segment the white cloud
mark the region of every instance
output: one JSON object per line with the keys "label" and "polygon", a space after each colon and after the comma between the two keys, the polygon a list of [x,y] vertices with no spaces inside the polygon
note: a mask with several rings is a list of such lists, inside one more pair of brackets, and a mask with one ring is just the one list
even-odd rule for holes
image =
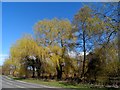
{"label": "white cloud", "polygon": [[77,52],[71,51],[67,53],[69,54],[68,55],[73,58],[75,58],[77,54],[75,53]]}
{"label": "white cloud", "polygon": [[[85,55],[84,54],[84,52],[79,52],[79,54],[75,53],[77,52],[71,51],[67,53],[69,54],[68,55],[73,58],[77,57],[76,56],[76,55],[81,56]],[[86,52],[86,56],[87,55],[90,53]]]}
{"label": "white cloud", "polygon": [[[84,54],[84,52],[80,52],[79,55],[79,56],[83,56]],[[86,56],[87,55],[90,53],[86,52]]]}

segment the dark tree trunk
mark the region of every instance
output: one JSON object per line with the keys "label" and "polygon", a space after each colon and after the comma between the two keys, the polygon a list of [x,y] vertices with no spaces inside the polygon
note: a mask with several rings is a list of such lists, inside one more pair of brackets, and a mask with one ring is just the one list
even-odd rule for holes
{"label": "dark tree trunk", "polygon": [[37,76],[39,79],[40,75],[40,71],[37,72]]}
{"label": "dark tree trunk", "polygon": [[36,67],[32,66],[33,70],[33,73],[32,78],[35,78],[35,68]]}
{"label": "dark tree trunk", "polygon": [[37,68],[37,78],[40,78],[40,68]]}
{"label": "dark tree trunk", "polygon": [[[63,73],[62,68],[63,67],[59,59],[59,66],[56,67],[57,73],[57,80],[61,80],[62,78],[62,71]],[[62,38],[61,40],[61,46],[63,50],[62,49],[62,53],[61,57],[64,58],[65,49]]]}
{"label": "dark tree trunk", "polygon": [[39,58],[37,56],[36,63],[37,75],[38,79],[40,76],[41,64],[41,62]]}
{"label": "dark tree trunk", "polygon": [[85,75],[85,66],[86,54],[86,46],[85,33],[85,29],[83,32],[83,50],[84,54],[83,63],[82,73],[81,77],[84,77]]}
{"label": "dark tree trunk", "polygon": [[97,79],[97,71],[95,71],[94,75],[95,83]]}
{"label": "dark tree trunk", "polygon": [[56,69],[57,71],[57,80],[61,80],[62,78],[62,66],[61,64],[58,68],[58,65]]}

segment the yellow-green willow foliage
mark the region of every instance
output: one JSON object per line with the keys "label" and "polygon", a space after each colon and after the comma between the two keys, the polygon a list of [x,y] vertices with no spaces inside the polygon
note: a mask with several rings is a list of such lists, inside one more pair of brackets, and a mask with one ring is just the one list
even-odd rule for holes
{"label": "yellow-green willow foliage", "polygon": [[73,36],[72,31],[72,27],[71,23],[67,20],[60,20],[55,18],[51,20],[44,19],[46,20],[38,21],[40,22],[36,23],[34,33],[35,31],[36,38],[36,42],[37,40],[38,45],[45,47],[46,47],[50,55],[50,60],[52,60],[52,61],[56,67],[59,72],[59,69],[62,74],[62,69],[61,67],[63,66],[61,66],[64,62],[65,64],[64,55],[65,57],[65,53],[67,53],[69,48],[71,47],[68,47],[72,44],[71,43],[75,42],[76,38]]}
{"label": "yellow-green willow foliage", "polygon": [[[37,44],[31,36],[26,36],[20,39],[11,47],[10,52],[10,57],[12,60],[12,64],[17,66],[15,67],[20,70],[18,70],[19,74],[23,75],[26,74],[27,74],[27,70],[26,70],[28,65],[27,64],[31,61],[26,60],[28,59],[28,57],[32,56],[36,57],[36,56],[40,58],[42,58],[44,57],[41,55],[43,51],[41,47],[37,47],[39,46]],[[41,60],[43,59],[39,59]]]}
{"label": "yellow-green willow foliage", "polygon": [[46,46],[52,45],[56,45],[60,46],[62,42],[62,44],[67,44],[69,40],[73,39],[72,35],[71,31],[72,33],[72,28],[71,23],[67,20],[60,20],[55,18],[51,20],[49,20],[45,19],[36,23],[34,33],[35,31],[36,38],[39,43],[40,44]]}
{"label": "yellow-green willow foliage", "polygon": [[2,73],[6,75],[9,75],[11,71],[12,60],[10,59],[6,59],[4,63],[4,66],[2,68]]}

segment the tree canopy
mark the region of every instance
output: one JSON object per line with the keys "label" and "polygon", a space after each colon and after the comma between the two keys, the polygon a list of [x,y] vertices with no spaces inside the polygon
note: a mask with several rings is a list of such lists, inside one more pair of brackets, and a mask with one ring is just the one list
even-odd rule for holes
{"label": "tree canopy", "polygon": [[[103,12],[107,11],[105,10],[97,11],[96,9],[98,8],[93,8],[89,6],[84,6],[75,14],[73,19],[72,22],[67,19],[60,19],[56,18],[50,19],[44,19],[38,22],[34,25],[34,35],[26,35],[18,40],[16,42],[10,49],[10,55],[8,59],[4,62],[3,69],[3,73],[6,74],[11,74],[15,76],[23,77],[30,78],[28,77],[37,78],[55,79],[60,80],[64,79],[67,80],[73,80],[78,83],[81,82],[85,83],[86,82],[94,83],[99,82],[108,82],[108,80],[110,84],[109,78],[113,78],[118,77],[120,76],[120,63],[118,59],[118,55],[119,49],[118,45],[118,40],[116,36],[119,28],[117,19],[116,18],[117,14],[111,12],[108,14]],[[75,53],[75,54],[74,58],[70,53],[71,51]],[[115,4],[109,4],[106,8]],[[115,12],[116,8],[111,9]],[[83,55],[79,55],[82,51]]]}

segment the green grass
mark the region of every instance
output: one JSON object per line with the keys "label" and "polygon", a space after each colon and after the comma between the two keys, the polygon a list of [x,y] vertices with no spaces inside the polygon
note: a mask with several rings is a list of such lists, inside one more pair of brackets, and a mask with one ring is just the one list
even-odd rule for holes
{"label": "green grass", "polygon": [[80,84],[72,84],[67,82],[59,81],[47,81],[35,79],[21,79],[21,81],[33,83],[45,85],[50,86],[56,87],[67,88],[88,88],[88,86]]}
{"label": "green grass", "polygon": [[28,79],[24,79],[10,76],[8,77],[15,79],[13,80],[18,80],[31,83],[39,84],[48,86],[55,87],[68,88],[88,88],[89,86],[90,85],[80,84],[74,84],[62,81],[50,80],[43,80],[30,78]]}
{"label": "green grass", "polygon": [[[15,80],[18,80],[31,83],[39,84],[48,86],[53,87],[67,88],[74,88],[76,90],[81,90],[82,87],[83,90],[102,90],[98,88],[89,88],[93,86],[86,84],[74,84],[62,81],[50,80],[44,80],[29,78],[30,79],[26,79],[20,78],[9,76]],[[103,88],[101,89],[104,90],[109,90],[107,88]],[[112,90],[114,89],[109,89]],[[83,88],[84,88],[85,89],[83,89]]]}

